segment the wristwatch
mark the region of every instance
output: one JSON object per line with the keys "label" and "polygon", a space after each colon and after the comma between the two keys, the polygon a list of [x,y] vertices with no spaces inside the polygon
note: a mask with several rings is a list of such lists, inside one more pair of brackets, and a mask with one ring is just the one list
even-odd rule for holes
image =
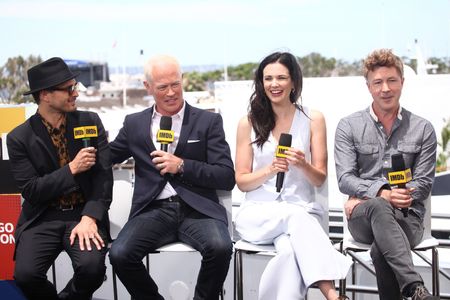
{"label": "wristwatch", "polygon": [[177,165],[177,173],[178,173],[182,174],[184,171],[184,160],[180,160],[182,161]]}

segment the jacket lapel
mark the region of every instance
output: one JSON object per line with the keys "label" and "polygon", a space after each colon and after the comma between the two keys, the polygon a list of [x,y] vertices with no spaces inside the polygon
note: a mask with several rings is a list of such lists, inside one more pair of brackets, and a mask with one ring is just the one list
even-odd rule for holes
{"label": "jacket lapel", "polygon": [[[80,126],[80,124],[79,120],[77,116],[80,114],[76,113],[67,113],[66,116],[66,132],[65,136],[67,140],[67,147],[69,154],[70,159],[73,160],[77,154],[79,150],[83,147],[82,140],[83,139],[79,139],[75,140],[74,135],[74,128]],[[93,124],[88,124],[91,125],[95,125]]]}
{"label": "jacket lapel", "polygon": [[181,129],[180,136],[177,146],[174,153],[175,155],[180,156],[181,153],[183,153],[184,148],[187,143],[188,138],[193,128],[193,124],[195,124],[195,120],[197,119],[197,112],[194,110],[192,110],[190,105],[186,102],[185,113],[184,111],[183,121]]}
{"label": "jacket lapel", "polygon": [[148,113],[144,113],[143,116],[142,124],[146,125],[144,126],[140,126],[139,129],[143,131],[137,136],[141,136],[145,137],[144,140],[146,146],[149,151],[149,153],[154,151],[157,149],[156,148],[153,142],[151,132],[152,134],[152,127],[151,129],[153,111],[155,106],[152,106],[148,111]]}
{"label": "jacket lapel", "polygon": [[47,130],[44,125],[40,116],[36,112],[36,114],[30,117],[30,122],[32,130],[36,133],[36,139],[37,143],[41,144],[43,149],[47,152],[50,160],[53,164],[54,169],[59,167],[59,163],[57,159],[57,154],[56,149],[53,144]]}

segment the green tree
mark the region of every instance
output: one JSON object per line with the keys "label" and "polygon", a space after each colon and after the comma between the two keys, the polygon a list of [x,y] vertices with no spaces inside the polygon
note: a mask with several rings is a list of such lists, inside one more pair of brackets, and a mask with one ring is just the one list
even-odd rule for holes
{"label": "green tree", "polygon": [[449,143],[450,139],[450,117],[446,122],[441,131],[441,141],[439,142],[440,150],[440,151],[437,158],[436,169],[437,172],[444,171],[446,171],[448,166],[447,165],[447,160],[449,159],[450,155]]}
{"label": "green tree", "polygon": [[202,76],[203,75],[198,72],[195,71],[191,72],[187,72],[183,74],[183,86],[185,91],[201,91],[205,89],[205,82]]}
{"label": "green tree", "polygon": [[349,63],[345,61],[341,60],[337,60],[336,63],[335,68],[332,73],[332,76],[358,76],[362,75],[362,60],[356,61]]}
{"label": "green tree", "polygon": [[431,57],[429,60],[430,64],[437,65],[436,74],[446,74],[450,73],[450,57],[442,58]]}
{"label": "green tree", "polygon": [[229,80],[252,80],[254,77],[254,73],[258,65],[257,63],[244,63],[246,64],[241,64],[237,66],[230,66],[228,69]]}
{"label": "green tree", "polygon": [[306,56],[298,58],[301,65],[304,77],[325,77],[332,76],[336,66],[336,58],[327,58],[323,56],[318,53],[313,52]]}
{"label": "green tree", "polygon": [[27,70],[31,67],[43,61],[40,56],[35,56],[31,55],[27,58],[23,58],[22,56],[13,57],[8,59],[4,66],[0,67],[0,101],[4,103],[22,103],[32,101],[32,97],[25,97],[21,95],[29,89],[27,77]]}
{"label": "green tree", "polygon": [[213,89],[213,85],[215,81],[219,81],[224,79],[224,75],[222,70],[212,70],[214,71],[200,72],[195,71],[183,73],[183,86],[185,91],[200,91],[211,90]]}

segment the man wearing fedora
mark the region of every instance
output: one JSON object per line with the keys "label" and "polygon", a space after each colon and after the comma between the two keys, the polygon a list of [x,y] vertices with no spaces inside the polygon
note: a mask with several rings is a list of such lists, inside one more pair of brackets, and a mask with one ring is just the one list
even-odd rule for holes
{"label": "man wearing fedora", "polygon": [[[24,199],[15,234],[16,246],[14,258],[16,262],[14,276],[17,284],[28,299],[91,299],[94,292],[102,284],[106,268],[105,264],[106,244],[109,239],[109,227],[108,210],[111,202],[113,181],[109,149],[105,131],[99,116],[91,112],[77,111],[75,102],[78,95],[78,84],[75,79],[78,74],[73,74],[61,58],[54,57],[27,70],[30,90],[23,95],[31,94],[38,105],[37,113],[10,132],[7,138],[7,145],[13,174]],[[74,272],[73,277],[58,295],[55,287],[47,279],[46,273],[61,251],[66,251],[71,259]]]}

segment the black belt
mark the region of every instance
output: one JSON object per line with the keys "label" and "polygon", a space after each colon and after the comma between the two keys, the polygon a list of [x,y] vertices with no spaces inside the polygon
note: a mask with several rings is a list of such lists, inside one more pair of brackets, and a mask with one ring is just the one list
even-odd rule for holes
{"label": "black belt", "polygon": [[60,211],[72,211],[83,207],[84,203],[77,203],[79,204],[70,205],[66,205],[60,204],[52,205],[51,204],[50,209]]}

